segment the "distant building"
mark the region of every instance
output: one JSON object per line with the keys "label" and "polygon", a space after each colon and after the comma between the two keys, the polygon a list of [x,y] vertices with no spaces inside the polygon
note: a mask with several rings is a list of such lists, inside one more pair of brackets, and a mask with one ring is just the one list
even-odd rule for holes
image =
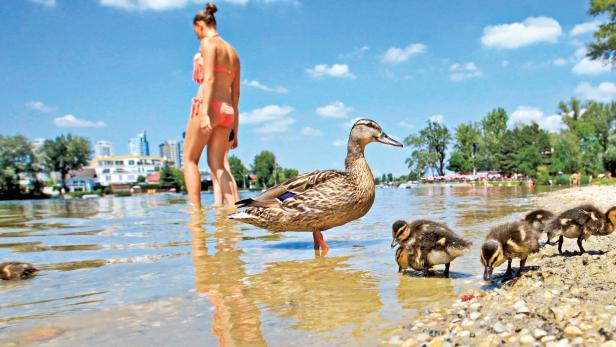
{"label": "distant building", "polygon": [[181,144],[174,140],[168,140],[163,143],[159,145],[160,155],[163,158],[173,166],[177,168],[182,168],[181,151]]}
{"label": "distant building", "polygon": [[137,134],[137,137],[131,138],[129,141],[129,153],[132,155],[143,155],[148,156],[150,155],[149,146],[149,142],[148,142],[145,130],[142,132]]}
{"label": "distant building", "polygon": [[95,169],[91,168],[84,168],[77,171],[70,171],[68,175],[66,180],[67,186],[70,192],[81,191],[92,191],[98,188],[100,185],[97,174]]}
{"label": "distant building", "polygon": [[89,167],[94,168],[99,179],[101,185],[106,186],[113,184],[123,184],[136,182],[139,176],[147,177],[152,172],[160,171],[163,164],[163,158],[140,155],[128,155],[126,156],[117,156],[96,158],[90,163]]}
{"label": "distant building", "polygon": [[96,143],[95,148],[95,158],[104,157],[109,157],[113,156],[113,147],[111,142],[109,141],[101,140]]}

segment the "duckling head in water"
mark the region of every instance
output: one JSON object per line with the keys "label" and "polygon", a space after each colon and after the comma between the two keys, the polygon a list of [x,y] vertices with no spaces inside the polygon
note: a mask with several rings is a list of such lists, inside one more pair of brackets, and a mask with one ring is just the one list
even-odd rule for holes
{"label": "duckling head in water", "polygon": [[27,279],[35,276],[39,271],[39,270],[32,265],[28,263],[12,262],[8,262],[4,263],[0,263],[0,279],[5,280],[16,280]]}
{"label": "duckling head in water", "polygon": [[393,240],[391,244],[391,248],[394,248],[395,246],[404,242],[410,237],[411,231],[410,227],[409,227],[408,223],[402,220],[397,220],[392,226],[392,236]]}
{"label": "duckling head in water", "polygon": [[486,281],[491,281],[493,269],[501,265],[506,259],[503,254],[503,250],[501,245],[499,241],[493,240],[487,240],[482,246],[480,255],[482,264],[484,265],[484,270],[483,279]]}

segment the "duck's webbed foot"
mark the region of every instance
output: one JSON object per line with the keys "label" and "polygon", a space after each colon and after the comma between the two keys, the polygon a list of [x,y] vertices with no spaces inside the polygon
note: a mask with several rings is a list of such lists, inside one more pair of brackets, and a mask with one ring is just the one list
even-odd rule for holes
{"label": "duck's webbed foot", "polygon": [[521,277],[521,274],[523,270],[525,267],[525,265],[527,258],[524,258],[520,260],[520,265],[518,270],[516,274],[516,277]]}
{"label": "duck's webbed foot", "polygon": [[564,253],[562,251],[562,247],[564,240],[564,236],[560,235],[562,236],[559,236],[558,243],[558,248],[559,254],[560,254]]}
{"label": "duck's webbed foot", "polygon": [[320,249],[322,251],[321,252],[320,256],[324,256],[327,255],[328,250],[328,246],[324,239],[322,234],[321,231],[315,231],[317,232],[313,232],[314,248],[316,254]]}
{"label": "duck's webbed foot", "polygon": [[447,278],[449,277],[449,273],[450,263],[446,263],[445,266],[444,277]]}

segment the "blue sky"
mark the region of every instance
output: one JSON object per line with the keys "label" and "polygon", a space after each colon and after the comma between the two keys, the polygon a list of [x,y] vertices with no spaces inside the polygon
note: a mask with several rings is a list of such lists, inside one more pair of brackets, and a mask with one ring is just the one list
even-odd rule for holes
{"label": "blue sky", "polygon": [[[598,22],[587,14],[587,1],[391,1],[387,2],[345,1],[219,0],[217,17],[220,34],[236,48],[242,61],[240,147],[234,152],[247,164],[262,148],[275,152],[282,167],[294,167],[302,171],[343,167],[349,125],[356,117],[376,119],[391,136],[401,139],[423,127],[428,119],[438,119],[453,129],[460,122],[477,121],[493,108],[503,106],[516,121],[536,121],[549,130],[558,130],[561,119],[555,114],[558,102],[572,97],[608,101],[616,99],[616,73],[602,64],[584,59],[584,48]],[[0,2],[0,107],[1,135],[22,134],[30,138],[47,138],[69,132],[87,137],[92,141],[111,140],[116,154],[127,154],[129,138],[145,128],[153,150],[165,139],[179,139],[187,121],[190,102],[198,87],[191,81],[192,57],[199,45],[192,31],[192,17],[204,2],[179,0],[13,0]],[[366,153],[375,174],[390,172],[399,175],[407,172],[404,160],[411,151],[372,143]]]}

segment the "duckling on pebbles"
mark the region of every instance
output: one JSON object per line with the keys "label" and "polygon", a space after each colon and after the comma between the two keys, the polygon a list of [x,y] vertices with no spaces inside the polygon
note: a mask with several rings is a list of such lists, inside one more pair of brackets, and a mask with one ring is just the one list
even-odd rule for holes
{"label": "duckling on pebbles", "polygon": [[506,260],[509,262],[505,276],[509,278],[512,274],[511,262],[513,258],[520,258],[520,268],[515,276],[520,276],[525,264],[528,255],[539,250],[539,243],[538,241],[539,233],[527,223],[523,222],[512,222],[493,227],[488,234],[482,246],[480,254],[481,261],[485,268],[483,277],[485,281],[491,281],[493,269],[499,266]]}
{"label": "duckling on pebbles", "polygon": [[444,224],[426,220],[418,220],[410,223],[400,220],[394,223],[392,227],[392,235],[394,240],[391,245],[393,249],[397,243],[401,245],[396,252],[396,257],[399,267],[399,271],[403,271],[410,267],[416,270],[421,271],[426,275],[431,267],[440,264],[445,264],[445,269],[444,276],[448,278],[450,265],[451,261],[467,252],[470,249],[471,243],[463,239],[453,232]]}
{"label": "duckling on pebbles", "polygon": [[0,263],[0,279],[5,280],[18,280],[25,279],[33,277],[37,274],[39,270],[35,268],[32,264],[27,263],[13,262],[6,262],[4,263]]}
{"label": "duckling on pebbles", "polygon": [[558,237],[558,251],[562,254],[562,245],[565,237],[570,238],[577,238],[577,242],[580,252],[584,253],[585,251],[582,245],[583,240],[588,239],[591,235],[600,236],[610,235],[616,227],[616,206],[612,207],[605,213],[593,205],[586,204],[565,211],[560,214],[550,222],[546,228],[549,240]]}

